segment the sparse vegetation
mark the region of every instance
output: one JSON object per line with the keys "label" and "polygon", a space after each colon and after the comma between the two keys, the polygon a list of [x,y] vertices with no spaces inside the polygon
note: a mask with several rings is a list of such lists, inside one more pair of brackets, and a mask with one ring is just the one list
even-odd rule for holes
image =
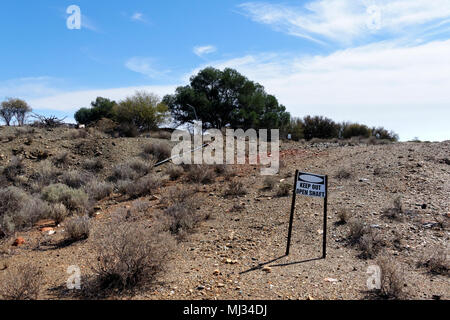
{"label": "sparse vegetation", "polygon": [[171,157],[171,148],[169,144],[165,142],[160,142],[162,143],[150,143],[144,146],[143,149],[143,155],[147,157],[149,156],[149,155],[154,157],[158,162],[167,159]]}
{"label": "sparse vegetation", "polygon": [[230,197],[238,197],[247,194],[247,191],[245,187],[242,182],[239,181],[235,179],[228,183],[228,186],[226,190],[225,191],[225,196]]}
{"label": "sparse vegetation", "polygon": [[340,179],[338,180],[350,179],[352,175],[350,170],[345,168],[340,168],[337,172],[335,176],[335,178]]}
{"label": "sparse vegetation", "polygon": [[213,182],[216,176],[215,172],[214,171],[210,166],[206,165],[189,165],[186,177],[188,181],[194,183],[209,184]]}
{"label": "sparse vegetation", "polygon": [[167,170],[167,174],[169,175],[171,181],[174,181],[178,179],[183,175],[184,171],[181,167],[173,165],[174,166],[170,166]]}
{"label": "sparse vegetation", "polygon": [[404,287],[405,282],[403,273],[400,268],[398,264],[391,258],[386,257],[382,257],[377,261],[377,265],[380,267],[381,275],[381,288],[379,291],[379,295],[384,298],[391,299],[402,299],[406,298],[406,293]]}
{"label": "sparse vegetation", "polygon": [[82,212],[87,208],[88,204],[88,196],[83,190],[70,188],[66,185],[62,184],[54,184],[44,188],[41,194],[43,199],[51,203],[63,203],[68,210]]}
{"label": "sparse vegetation", "polygon": [[264,179],[263,185],[263,189],[268,190],[272,190],[278,182],[276,178],[272,176],[266,176]]}
{"label": "sparse vegetation", "polygon": [[282,182],[278,187],[276,194],[277,197],[285,197],[289,196],[292,190],[293,186],[290,184],[286,182]]}
{"label": "sparse vegetation", "polygon": [[1,282],[0,289],[0,295],[3,299],[10,300],[37,300],[42,286],[42,271],[38,268],[29,264],[26,264],[19,267],[14,270],[9,270],[8,275],[5,280]]}
{"label": "sparse vegetation", "polygon": [[124,182],[121,186],[120,191],[124,194],[128,195],[131,198],[136,198],[152,194],[155,190],[161,186],[161,180],[157,178],[150,175],[147,175],[135,181]]}
{"label": "sparse vegetation", "polygon": [[83,168],[90,171],[94,171],[95,172],[103,169],[104,167],[104,165],[101,159],[97,158],[93,159],[88,159],[83,162]]}
{"label": "sparse vegetation", "polygon": [[440,274],[450,276],[450,262],[448,256],[448,250],[445,246],[440,248],[434,248],[423,255],[423,256],[418,263],[418,267],[423,267],[427,269],[430,273],[435,274]]}
{"label": "sparse vegetation", "polygon": [[86,186],[85,189],[91,199],[97,200],[97,201],[105,198],[109,196],[113,192],[114,188],[114,187],[111,183],[107,182],[102,182],[96,179],[92,179]]}
{"label": "sparse vegetation", "polygon": [[350,220],[351,216],[350,212],[346,209],[340,209],[337,214],[338,221],[336,222],[340,225],[343,225],[348,223]]}
{"label": "sparse vegetation", "polygon": [[403,219],[402,215],[403,213],[402,202],[402,198],[399,196],[394,199],[392,208],[385,209],[383,212],[383,216],[391,220],[401,221]]}
{"label": "sparse vegetation", "polygon": [[78,189],[85,185],[89,180],[89,177],[82,173],[78,171],[72,170],[65,172],[61,177],[61,182],[70,187],[76,189]]}

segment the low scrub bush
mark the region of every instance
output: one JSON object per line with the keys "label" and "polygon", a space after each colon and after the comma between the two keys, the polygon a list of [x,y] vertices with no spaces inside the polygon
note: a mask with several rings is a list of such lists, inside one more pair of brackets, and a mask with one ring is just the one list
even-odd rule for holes
{"label": "low scrub bush", "polygon": [[152,194],[154,193],[156,189],[160,187],[162,183],[160,179],[149,175],[148,175],[141,178],[136,181],[130,181],[121,185],[120,189],[121,193],[128,195],[131,198],[136,198]]}
{"label": "low scrub bush", "polygon": [[169,175],[171,181],[174,181],[178,179],[183,175],[184,171],[181,167],[173,165],[174,166],[170,166],[167,170],[167,174]]}
{"label": "low scrub bush", "polygon": [[74,242],[84,240],[88,238],[90,233],[90,222],[88,216],[77,216],[68,220],[65,224],[65,231],[67,235],[67,241]]}
{"label": "low scrub bush", "polygon": [[351,217],[351,216],[350,212],[346,209],[340,209],[337,214],[338,219],[337,223],[340,225],[347,224],[349,221]]}
{"label": "low scrub bush", "polygon": [[276,178],[272,176],[266,176],[263,183],[263,189],[268,190],[273,190],[277,183],[278,182]]}
{"label": "low scrub bush", "polygon": [[61,173],[60,169],[56,168],[48,159],[39,163],[35,172],[29,176],[33,183],[33,188],[36,191],[40,191],[44,187],[57,182],[59,177]]}
{"label": "low scrub bush", "polygon": [[42,272],[40,269],[29,264],[25,264],[14,270],[9,270],[8,274],[5,278],[1,283],[0,288],[0,295],[2,299],[9,300],[36,300],[38,297],[41,290],[42,284]]}
{"label": "low scrub bush", "polygon": [[147,156],[151,155],[152,156],[158,161],[162,161],[171,157],[171,148],[169,144],[167,143],[152,143],[145,145],[143,148],[143,154]]}
{"label": "low scrub bush", "polygon": [[400,221],[403,219],[402,214],[403,214],[402,201],[401,197],[400,196],[396,198],[395,198],[393,202],[393,207],[391,208],[385,209],[382,214],[385,217],[391,220],[395,220]]}
{"label": "low scrub bush", "polygon": [[340,168],[337,172],[335,176],[336,179],[342,180],[351,178],[352,175],[350,170],[345,168]]}
{"label": "low scrub bush", "polygon": [[64,167],[68,165],[70,160],[69,157],[70,153],[68,152],[64,152],[55,156],[53,160],[54,165],[58,167]]}
{"label": "low scrub bush", "polygon": [[43,189],[41,195],[43,199],[51,203],[63,203],[69,211],[77,211],[82,212],[87,208],[88,204],[88,196],[83,190],[70,188],[69,186],[62,184],[55,184],[48,186]]}
{"label": "low scrub bush", "polygon": [[88,159],[84,161],[82,165],[84,169],[96,172],[103,169],[104,167],[104,165],[100,158],[96,158],[94,159]]}
{"label": "low scrub bush", "polygon": [[86,185],[85,189],[91,199],[98,200],[96,201],[101,200],[107,197],[113,193],[114,187],[111,183],[107,182],[102,182],[95,179],[93,180],[92,180]]}
{"label": "low scrub bush", "polygon": [[90,177],[78,171],[72,170],[71,171],[65,172],[61,177],[61,182],[70,187],[76,189],[78,189],[85,185],[90,179]]}
{"label": "low scrub bush", "polygon": [[18,176],[24,173],[25,167],[21,159],[17,157],[12,157],[8,165],[3,168],[3,170],[2,174],[10,181],[14,182]]}
{"label": "low scrub bush", "polygon": [[242,182],[235,180],[231,180],[233,181],[230,181],[226,190],[225,191],[225,196],[230,197],[235,197],[242,196],[248,193]]}
{"label": "low scrub bush", "polygon": [[109,226],[105,228],[96,235],[97,240],[97,263],[93,269],[100,290],[130,290],[145,289],[152,285],[156,281],[159,274],[165,271],[167,265],[172,251],[175,245],[174,240],[169,234],[162,232],[157,232],[148,227],[145,223],[114,223],[114,220]]}
{"label": "low scrub bush", "polygon": [[193,183],[208,184],[213,183],[215,179],[216,175],[214,171],[210,166],[206,165],[192,165],[188,167],[188,169],[186,177],[188,181]]}
{"label": "low scrub bush", "polygon": [[277,190],[276,196],[279,197],[284,197],[289,196],[292,190],[292,185],[286,182],[282,182],[279,186]]}
{"label": "low scrub bush", "polygon": [[404,287],[405,282],[403,273],[401,269],[397,263],[391,258],[386,257],[382,257],[377,261],[377,265],[380,267],[381,275],[381,288],[379,291],[379,295],[384,298],[391,299],[403,299],[406,297],[406,293]]}
{"label": "low scrub bush", "polygon": [[68,217],[69,213],[67,209],[64,204],[60,203],[55,203],[51,208],[51,218],[56,221],[55,222],[57,225],[64,221],[64,220]]}
{"label": "low scrub bush", "polygon": [[435,248],[426,253],[421,259],[418,263],[418,267],[422,267],[426,268],[429,272],[433,274],[450,275],[450,262],[448,256],[448,250],[445,246],[441,248]]}

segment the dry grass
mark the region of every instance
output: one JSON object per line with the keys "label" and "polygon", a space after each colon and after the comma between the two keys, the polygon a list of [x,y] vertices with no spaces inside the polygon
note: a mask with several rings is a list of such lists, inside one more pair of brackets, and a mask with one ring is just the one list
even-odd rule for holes
{"label": "dry grass", "polygon": [[272,176],[267,176],[264,178],[263,185],[263,189],[266,190],[273,190],[277,183],[278,182],[276,178]]}
{"label": "dry grass", "polygon": [[209,184],[214,182],[216,176],[215,172],[210,166],[206,165],[192,165],[188,167],[187,172],[186,179],[187,177],[188,182],[195,183],[205,184]]}
{"label": "dry grass", "polygon": [[171,181],[175,181],[177,180],[183,175],[184,171],[181,167],[173,165],[169,167],[166,172],[169,176]]}
{"label": "dry grass", "polygon": [[345,168],[340,168],[337,172],[335,176],[336,179],[342,180],[346,179],[350,179],[352,175],[350,170]]}
{"label": "dry grass", "polygon": [[119,187],[119,191],[124,194],[134,199],[140,197],[153,194],[162,184],[162,182],[159,178],[149,175],[147,175],[135,181],[130,181],[122,182]]}
{"label": "dry grass", "polygon": [[42,272],[40,269],[29,264],[25,264],[14,270],[9,271],[7,276],[0,286],[0,295],[2,299],[9,300],[36,300],[38,297],[41,290]]}
{"label": "dry grass", "polygon": [[337,224],[342,225],[346,224],[350,221],[351,217],[351,216],[350,212],[346,209],[340,209],[337,214],[337,218],[338,218]]}
{"label": "dry grass", "polygon": [[87,170],[94,172],[96,172],[103,169],[104,167],[104,165],[101,159],[100,158],[97,158],[93,159],[88,159],[83,162],[82,167]]}
{"label": "dry grass", "polygon": [[114,189],[114,187],[111,183],[107,182],[102,182],[95,179],[93,180],[92,180],[86,185],[85,189],[91,199],[98,200],[96,201],[101,200],[109,196],[110,196]]}
{"label": "dry grass", "polygon": [[87,175],[75,170],[71,170],[66,172],[61,176],[61,182],[70,187],[76,189],[78,189],[85,185],[90,179],[91,178]]}
{"label": "dry grass", "polygon": [[143,147],[143,156],[147,157],[150,155],[154,157],[158,162],[167,159],[171,157],[171,148],[169,144],[164,142],[165,143],[152,143],[148,144]]}
{"label": "dry grass", "polygon": [[418,261],[418,267],[424,267],[432,274],[450,275],[450,264],[448,256],[448,250],[445,246],[440,248],[434,248],[428,252],[424,254],[422,258]]}
{"label": "dry grass", "polygon": [[279,186],[277,190],[276,195],[278,197],[285,197],[289,196],[292,191],[292,185],[286,182],[282,182]]}
{"label": "dry grass", "polygon": [[382,257],[377,261],[377,265],[380,267],[381,273],[381,288],[379,291],[379,295],[384,298],[391,299],[402,299],[406,298],[407,293],[405,291],[404,286],[405,282],[403,273],[399,265],[392,258],[388,257]]}

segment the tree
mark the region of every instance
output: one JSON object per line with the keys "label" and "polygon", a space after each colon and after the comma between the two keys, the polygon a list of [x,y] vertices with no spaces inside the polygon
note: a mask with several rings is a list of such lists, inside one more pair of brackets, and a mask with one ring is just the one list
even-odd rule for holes
{"label": "tree", "polygon": [[128,97],[113,108],[114,119],[119,123],[135,126],[140,131],[153,130],[158,128],[158,126],[167,121],[169,114],[168,106],[161,102],[160,98],[154,94],[143,91],[137,91],[134,96]]}
{"label": "tree", "polygon": [[303,118],[304,128],[304,137],[306,140],[310,140],[314,138],[325,139],[337,138],[339,133],[339,125],[332,120],[325,117],[319,116],[310,117],[312,116],[307,116]]}
{"label": "tree", "polygon": [[371,130],[365,125],[360,124],[356,123],[348,124],[350,123],[343,123],[342,126],[342,137],[345,139],[349,139],[353,137],[362,137],[369,138],[371,134]]}
{"label": "tree", "polygon": [[27,116],[33,109],[28,105],[26,101],[20,99],[14,98],[9,98],[1,104],[0,115],[5,122],[7,126],[10,126],[11,121],[13,117],[15,117],[19,126],[24,125],[25,120]]}
{"label": "tree", "polygon": [[220,129],[226,126],[245,129],[276,128],[286,127],[289,123],[290,116],[285,107],[279,104],[275,97],[266,93],[263,86],[248,79],[233,69],[227,68],[223,71],[208,66],[190,79],[190,85],[177,88],[175,94],[165,96],[163,100],[170,110],[173,118],[178,124],[192,123],[197,119],[202,121],[203,129],[216,128]]}
{"label": "tree", "polygon": [[76,112],[74,117],[77,122],[81,124],[87,125],[98,121],[103,118],[107,118],[112,119],[114,115],[113,112],[114,106],[118,105],[116,102],[106,98],[101,97],[97,97],[95,101],[91,102],[91,108],[81,108]]}

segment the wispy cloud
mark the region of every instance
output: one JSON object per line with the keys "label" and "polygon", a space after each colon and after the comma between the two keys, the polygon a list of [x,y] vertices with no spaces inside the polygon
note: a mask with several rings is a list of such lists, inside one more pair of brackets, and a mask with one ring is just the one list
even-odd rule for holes
{"label": "wispy cloud", "polygon": [[31,77],[12,79],[0,81],[0,98],[10,97],[31,98],[36,97],[56,94],[61,91],[57,87],[61,84],[62,80],[51,77],[45,76],[39,77]]}
{"label": "wispy cloud", "polygon": [[350,44],[356,41],[370,38],[375,35],[390,35],[396,37],[403,36],[407,37],[411,36],[415,37],[422,33],[424,27],[436,30],[442,23],[450,18],[450,0],[381,0],[377,1],[371,0],[314,0],[301,7],[296,7],[265,2],[249,2],[238,5],[242,13],[254,21],[259,23],[266,24],[278,31],[317,42],[332,41],[337,43]]}
{"label": "wispy cloud", "polygon": [[194,47],[193,51],[197,56],[202,57],[205,55],[216,52],[217,50],[217,48],[215,46],[211,45],[208,45],[204,46],[198,46]]}
{"label": "wispy cloud", "polygon": [[81,19],[81,28],[83,29],[87,29],[94,32],[101,33],[101,31],[94,21],[93,21],[88,17],[86,15],[82,14]]}
{"label": "wispy cloud", "polygon": [[140,12],[136,12],[131,16],[131,20],[136,21],[143,22],[147,22],[147,19],[145,19],[144,14]]}
{"label": "wispy cloud", "polygon": [[162,70],[164,71],[158,70],[155,66],[155,59],[146,57],[133,57],[126,61],[125,66],[130,70],[144,75],[150,78],[155,78],[162,77],[168,74],[171,70]]}

